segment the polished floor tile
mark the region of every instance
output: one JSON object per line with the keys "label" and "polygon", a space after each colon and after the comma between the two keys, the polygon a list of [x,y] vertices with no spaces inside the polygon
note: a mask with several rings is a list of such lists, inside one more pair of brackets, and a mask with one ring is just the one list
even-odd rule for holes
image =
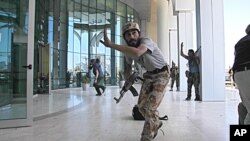
{"label": "polished floor tile", "polygon": [[[143,125],[143,121],[135,121],[132,117],[132,107],[136,104],[138,97],[133,97],[130,92],[126,93],[126,94],[120,103],[116,104],[113,98],[115,97],[119,97],[119,87],[107,87],[105,95],[101,96],[95,96],[95,91],[93,87],[88,91],[83,91],[79,88],[59,90],[54,91],[49,95],[38,95],[34,97],[34,114],[35,120],[33,126],[29,127],[5,129],[0,129],[0,141],[139,141],[141,132]],[[225,102],[198,102],[193,100],[193,96],[191,101],[184,101],[187,92],[171,92],[167,91],[163,100],[159,108],[160,115],[168,115],[169,120],[163,122],[162,131],[159,131],[155,141],[229,141],[229,124],[237,124],[238,120],[237,110],[237,106],[240,101],[237,90],[227,88]],[[139,86],[136,87],[139,91]]]}

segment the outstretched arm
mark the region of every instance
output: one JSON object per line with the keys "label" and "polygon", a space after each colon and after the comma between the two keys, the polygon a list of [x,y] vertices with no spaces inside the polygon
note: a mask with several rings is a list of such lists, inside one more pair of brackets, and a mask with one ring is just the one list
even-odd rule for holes
{"label": "outstretched arm", "polygon": [[183,53],[183,46],[184,46],[182,41],[181,46],[181,51],[180,55],[186,59],[188,60],[188,56]]}
{"label": "outstretched arm", "polygon": [[99,41],[107,47],[109,47],[122,52],[128,55],[129,56],[134,57],[138,57],[145,53],[147,51],[147,47],[146,47],[143,45],[139,45],[137,48],[128,46],[126,45],[119,45],[114,43],[108,38],[107,34],[107,30],[105,27],[104,32],[104,41]]}

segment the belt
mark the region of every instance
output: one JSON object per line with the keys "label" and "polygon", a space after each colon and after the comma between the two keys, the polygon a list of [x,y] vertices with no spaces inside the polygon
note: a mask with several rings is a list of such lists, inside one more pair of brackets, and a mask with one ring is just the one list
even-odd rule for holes
{"label": "belt", "polygon": [[238,72],[243,71],[250,70],[250,66],[240,66],[242,67],[238,67],[237,70],[236,68],[234,72]]}
{"label": "belt", "polygon": [[158,69],[158,68],[152,71],[147,71],[152,74],[156,74],[167,70],[168,72],[168,66],[167,65],[165,66],[160,69]]}

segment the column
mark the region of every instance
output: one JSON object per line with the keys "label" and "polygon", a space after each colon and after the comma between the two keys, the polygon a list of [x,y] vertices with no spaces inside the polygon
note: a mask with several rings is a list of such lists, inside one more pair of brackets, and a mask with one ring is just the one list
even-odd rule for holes
{"label": "column", "polygon": [[58,57],[59,53],[57,49],[58,49],[59,37],[60,37],[59,32],[59,28],[58,30],[60,23],[59,19],[60,15],[60,0],[55,0],[53,3],[53,11],[54,9],[53,14],[53,49],[54,47],[52,54],[53,52],[53,57],[50,59],[53,59],[52,70],[51,68],[52,73],[52,77],[51,78],[53,79],[52,84],[53,88],[52,89],[58,88],[59,83],[58,78],[59,77],[58,72],[59,71],[58,66],[58,60],[59,62]]}
{"label": "column", "polygon": [[197,30],[198,40],[197,42],[198,46],[201,45],[201,77],[202,77],[201,81],[201,85],[202,101],[224,101],[225,99],[225,60],[224,32],[224,25],[223,0],[196,0],[197,14],[197,25],[198,29]]}
{"label": "column", "polygon": [[168,6],[169,2],[165,0],[158,0],[157,3],[157,40],[158,46],[161,50],[163,52],[164,58],[168,63],[170,63],[169,56],[169,36],[168,31],[169,33],[168,24],[168,11],[169,13]]}
{"label": "column", "polygon": [[157,42],[157,15],[156,17],[157,13],[157,0],[151,0],[150,7],[150,16],[149,20],[150,18],[149,22],[147,19],[146,27],[147,25],[146,29],[145,34],[150,36],[154,42]]}
{"label": "column", "polygon": [[59,47],[59,81],[60,85],[66,85],[66,81],[67,65],[67,60],[68,42],[68,15],[67,4],[67,0],[61,0],[60,5],[60,27],[59,25],[60,30],[59,34],[60,38]]}
{"label": "column", "polygon": [[189,69],[187,65],[188,61],[184,58],[180,56],[180,47],[182,41],[184,44],[184,49],[183,47],[184,54],[188,54],[187,53],[189,49],[193,49],[196,50],[196,48],[194,44],[194,40],[195,38],[193,29],[195,29],[194,26],[195,26],[193,20],[194,22],[194,11],[193,13],[195,6],[195,0],[174,0],[173,3],[173,5],[174,13],[177,14],[177,21],[178,47],[178,64],[180,76],[180,90],[183,91],[187,91],[187,78],[185,74],[185,71]]}
{"label": "column", "polygon": [[[180,45],[182,41],[184,45],[183,50],[184,54],[188,55],[187,54],[189,49],[194,49],[195,52],[193,41],[194,36],[193,33],[193,15],[191,11],[187,11],[181,12],[179,10],[177,18],[178,22],[178,42],[179,54],[180,52]],[[178,67],[179,65],[180,79],[180,90],[183,91],[187,91],[187,78],[184,71],[189,70],[187,63],[189,62],[186,59],[180,56],[179,58]]]}

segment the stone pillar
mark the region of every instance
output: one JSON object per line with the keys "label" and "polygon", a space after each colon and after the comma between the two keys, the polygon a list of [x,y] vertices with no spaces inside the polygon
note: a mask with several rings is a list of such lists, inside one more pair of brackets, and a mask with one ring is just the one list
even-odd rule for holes
{"label": "stone pillar", "polygon": [[[182,41],[184,45],[183,51],[185,55],[186,54],[187,56],[188,50],[189,49],[194,49],[195,52],[193,41],[194,36],[193,35],[193,14],[190,12],[179,12],[178,15],[178,35],[179,45],[178,43],[179,50],[180,52],[180,45]],[[187,91],[187,78],[185,74],[185,71],[189,69],[187,64],[188,62],[188,60],[187,60],[181,56],[180,56],[178,65],[180,70],[180,90],[183,91]]]}
{"label": "stone pillar", "polygon": [[168,17],[168,11],[169,13],[168,6],[169,2],[165,0],[158,0],[157,3],[157,42],[159,47],[163,53],[164,55],[164,59],[169,63],[170,63],[169,56],[169,38]]}
{"label": "stone pillar", "polygon": [[58,88],[59,83],[58,79],[59,77],[58,70],[59,72],[58,65],[58,60],[59,62],[58,57],[59,53],[57,49],[58,49],[59,37],[60,37],[59,32],[59,28],[58,30],[60,23],[59,19],[60,15],[60,0],[55,0],[53,3],[53,10],[54,8],[53,17],[53,22],[54,20],[53,25],[53,48],[56,48],[54,49],[53,50],[53,56],[52,73],[52,78],[53,82],[52,83],[53,87],[52,89]]}
{"label": "stone pillar", "polygon": [[66,82],[67,64],[67,59],[68,41],[68,15],[67,4],[67,0],[61,0],[60,13],[60,36],[59,51],[60,49],[59,58],[59,81],[60,85],[64,85],[65,88],[66,86]]}
{"label": "stone pillar", "polygon": [[177,38],[178,44],[178,62],[180,77],[180,90],[183,91],[187,91],[187,78],[185,74],[185,71],[189,69],[187,65],[188,61],[184,58],[180,56],[180,47],[182,41],[184,44],[184,49],[183,47],[184,54],[187,54],[188,49],[192,49],[196,50],[196,47],[194,47],[194,43],[193,41],[195,37],[194,36],[194,31],[193,33],[194,25],[193,19],[194,15],[193,13],[195,5],[195,1],[193,0],[175,0],[174,2],[173,0],[173,5],[174,13],[177,14],[177,28],[178,40]]}
{"label": "stone pillar", "polygon": [[[140,31],[141,29],[141,36],[143,37],[147,36],[147,20],[146,19],[142,19],[141,22]],[[152,40],[155,42],[153,39]],[[152,37],[151,36],[151,38],[152,38]]]}
{"label": "stone pillar", "polygon": [[146,35],[150,36],[150,39],[151,37],[153,41],[157,43],[157,15],[156,17],[157,13],[157,0],[151,0],[150,7],[150,19],[147,23],[147,27],[146,31],[147,29],[146,33],[145,31]]}
{"label": "stone pillar", "polygon": [[224,21],[223,4],[223,0],[196,0],[197,16],[197,23],[198,27],[197,31],[198,39],[197,44],[201,46],[201,85],[202,101],[224,101],[225,99],[225,56],[224,33]]}

